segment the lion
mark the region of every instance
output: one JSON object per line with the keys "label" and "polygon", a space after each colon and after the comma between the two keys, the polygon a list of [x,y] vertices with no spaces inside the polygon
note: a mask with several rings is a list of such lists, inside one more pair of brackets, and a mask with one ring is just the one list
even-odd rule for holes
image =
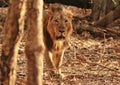
{"label": "lion", "polygon": [[73,30],[72,25],[72,13],[68,10],[66,10],[63,6],[57,5],[55,5],[50,7],[50,10],[45,11],[44,16],[43,26],[44,34],[44,40],[46,48],[45,54],[45,58],[47,66],[50,69],[54,69],[54,72],[58,74],[63,75],[61,74],[61,70],[60,68],[62,64],[62,61],[65,50],[68,48],[69,44],[69,39],[71,34]]}

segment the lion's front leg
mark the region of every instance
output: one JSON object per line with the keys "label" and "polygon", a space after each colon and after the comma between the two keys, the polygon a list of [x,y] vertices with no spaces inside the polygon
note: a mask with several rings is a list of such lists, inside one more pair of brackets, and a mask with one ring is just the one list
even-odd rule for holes
{"label": "lion's front leg", "polygon": [[64,77],[61,73],[61,68],[62,62],[64,51],[58,52],[54,51],[50,52],[52,51],[46,51],[45,54],[45,58],[46,64],[49,70],[50,75],[59,75],[60,77]]}
{"label": "lion's front leg", "polygon": [[60,52],[53,53],[53,58],[52,58],[55,68],[55,73],[58,74],[62,79],[64,76],[61,72],[61,67],[63,59],[64,51],[64,50]]}
{"label": "lion's front leg", "polygon": [[50,51],[46,50],[45,53],[45,57],[46,65],[49,70],[53,70],[54,66],[55,67],[53,63],[52,57],[52,53]]}

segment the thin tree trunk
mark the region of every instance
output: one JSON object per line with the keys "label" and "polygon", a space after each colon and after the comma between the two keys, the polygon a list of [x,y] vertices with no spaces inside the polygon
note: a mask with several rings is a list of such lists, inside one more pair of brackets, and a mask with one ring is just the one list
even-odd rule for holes
{"label": "thin tree trunk", "polygon": [[43,61],[44,49],[43,34],[42,16],[43,6],[43,0],[28,0],[27,5],[27,26],[28,34],[26,44],[26,50],[25,48],[27,58],[28,60],[28,78],[27,85],[42,85],[43,68]]}
{"label": "thin tree trunk", "polygon": [[1,61],[0,65],[1,75],[1,80],[0,85],[15,85],[16,76],[16,72],[17,58],[18,51],[20,42],[22,38],[23,34],[24,27],[25,11],[26,11],[25,6],[26,6],[25,3],[26,3],[25,0],[23,0],[21,3],[21,0],[11,0],[10,4],[11,2],[11,4],[9,9],[7,18],[6,20],[4,30],[5,28],[5,33],[4,40],[2,48],[2,54],[0,58],[0,63]]}

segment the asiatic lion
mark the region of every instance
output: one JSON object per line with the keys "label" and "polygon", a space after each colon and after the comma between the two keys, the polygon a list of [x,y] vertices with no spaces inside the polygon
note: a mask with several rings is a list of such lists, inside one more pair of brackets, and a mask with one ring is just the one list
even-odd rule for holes
{"label": "asiatic lion", "polygon": [[56,72],[61,75],[61,72],[60,67],[62,63],[63,55],[65,50],[68,46],[69,38],[71,34],[73,29],[72,28],[72,13],[64,8],[65,7],[59,6],[53,6],[49,8],[51,9],[50,10],[45,12],[44,15],[44,21],[43,26],[44,24],[43,28],[44,32],[44,38],[46,49],[45,53],[45,57],[48,68],[50,68],[51,70],[51,68],[55,69]]}

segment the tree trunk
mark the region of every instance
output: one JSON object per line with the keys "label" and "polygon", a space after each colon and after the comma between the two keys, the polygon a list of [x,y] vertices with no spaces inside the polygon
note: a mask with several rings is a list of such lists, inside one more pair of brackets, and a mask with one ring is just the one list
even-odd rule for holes
{"label": "tree trunk", "polygon": [[25,14],[26,9],[25,8],[25,0],[23,0],[21,4],[20,2],[22,1],[19,0],[11,0],[10,4],[11,2],[11,4],[9,9],[7,18],[6,20],[4,30],[5,28],[5,34],[4,39],[5,39],[3,43],[2,52],[2,54],[0,58],[0,63],[1,61],[0,65],[1,75],[1,80],[0,85],[15,85],[16,76],[16,72],[17,58],[18,51],[19,45],[23,35],[24,24]]}
{"label": "tree trunk", "polygon": [[[28,76],[27,85],[42,85],[43,67],[43,59],[44,51],[43,34],[42,16],[43,3],[43,0],[11,0],[7,18],[6,20],[4,30],[5,28],[5,34],[4,39],[5,39],[3,43],[2,50],[2,54],[0,57],[0,85],[15,85],[16,78],[16,74],[17,56],[20,42],[22,38],[24,29],[25,15],[27,15],[27,24],[28,35],[26,43],[26,53],[28,60]],[[27,12],[26,10],[27,7]],[[25,14],[26,13],[28,14]]]}
{"label": "tree trunk", "polygon": [[44,49],[43,34],[42,16],[43,12],[42,14],[43,9],[42,11],[43,7],[43,0],[28,0],[27,5],[27,30],[28,34],[27,37],[26,46],[25,50],[28,61],[28,74],[27,85],[42,85],[43,67],[43,61]]}

